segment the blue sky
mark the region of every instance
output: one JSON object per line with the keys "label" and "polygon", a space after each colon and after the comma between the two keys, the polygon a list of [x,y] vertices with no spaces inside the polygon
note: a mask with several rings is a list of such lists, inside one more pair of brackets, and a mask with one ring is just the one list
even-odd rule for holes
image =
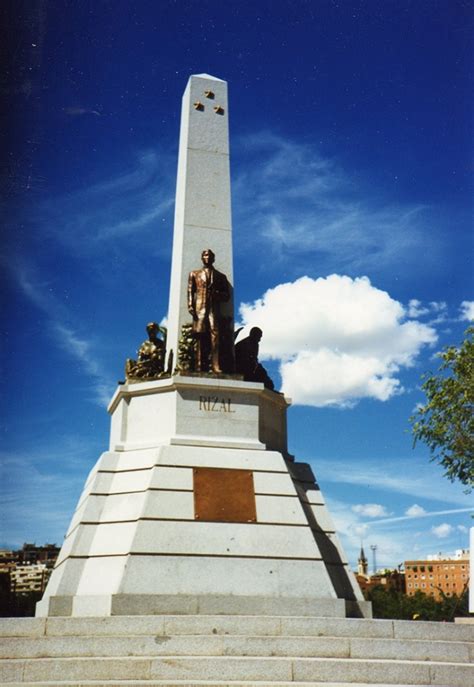
{"label": "blue sky", "polygon": [[[222,3],[211,0],[52,3],[39,0],[16,7],[7,88],[9,116],[2,281],[5,309],[2,406],[3,522],[0,544],[15,547],[26,541],[61,543],[87,473],[108,443],[109,420],[105,407],[123,373],[123,364],[145,336],[145,323],[166,316],[168,296],[181,95],[190,73],[210,73],[229,82],[236,305],[242,322],[263,326],[262,356],[277,382],[295,400],[289,414],[289,447],[298,459],[312,462],[352,563],[356,562],[362,536],[366,549],[376,543],[379,565],[396,565],[409,558],[467,547],[472,498],[445,478],[422,444],[413,451],[407,418],[423,397],[418,388],[421,373],[437,367],[436,353],[444,344],[460,342],[473,309],[472,248],[472,4],[463,0],[360,2],[284,0]],[[297,317],[293,311],[295,297],[303,304]]]}

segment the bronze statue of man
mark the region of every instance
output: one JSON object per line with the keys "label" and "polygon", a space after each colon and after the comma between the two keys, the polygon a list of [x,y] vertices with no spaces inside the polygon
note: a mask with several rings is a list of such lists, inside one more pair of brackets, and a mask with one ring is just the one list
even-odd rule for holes
{"label": "bronze statue of man", "polygon": [[220,315],[220,304],[229,300],[230,296],[230,288],[229,283],[225,275],[214,268],[215,255],[211,249],[204,249],[201,255],[203,268],[189,272],[188,287],[188,310],[193,319],[193,333],[197,340],[197,352],[196,371],[207,372],[210,368],[214,374],[222,374],[220,359],[223,324]]}
{"label": "bronze statue of man", "polygon": [[247,337],[238,342],[235,347],[236,372],[243,375],[244,381],[251,381],[260,382],[264,384],[267,389],[274,390],[274,384],[264,367],[258,361],[259,345],[263,332],[259,327],[253,327]]}

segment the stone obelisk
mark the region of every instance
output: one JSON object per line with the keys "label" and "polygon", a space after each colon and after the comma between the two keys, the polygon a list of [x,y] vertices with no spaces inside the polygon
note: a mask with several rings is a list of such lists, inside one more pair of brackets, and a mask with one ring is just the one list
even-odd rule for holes
{"label": "stone obelisk", "polygon": [[[37,615],[94,616],[181,613],[345,616],[370,613],[339,544],[330,515],[309,466],[294,462],[287,450],[286,414],[289,401],[262,383],[242,381],[241,377],[181,369],[177,372],[168,371],[148,381],[131,380],[119,385],[110,403],[111,429],[109,450],[102,454],[88,477]],[[190,78],[183,100],[170,302],[168,343],[176,355],[181,328],[191,321],[186,294],[189,272],[197,269],[204,248],[215,252],[217,268],[233,283],[226,82],[201,74]],[[223,317],[231,320],[232,298],[221,304]],[[216,280],[207,282],[219,292]]]}
{"label": "stone obelisk", "polygon": [[[230,181],[227,82],[206,74],[191,75],[183,96],[182,107],[175,210],[173,250],[168,319],[168,345],[174,352],[176,361],[181,327],[190,320],[187,305],[187,274],[199,266],[201,250],[211,247],[216,255],[216,266],[233,283],[232,235]],[[223,306],[224,314],[232,317],[232,298]]]}

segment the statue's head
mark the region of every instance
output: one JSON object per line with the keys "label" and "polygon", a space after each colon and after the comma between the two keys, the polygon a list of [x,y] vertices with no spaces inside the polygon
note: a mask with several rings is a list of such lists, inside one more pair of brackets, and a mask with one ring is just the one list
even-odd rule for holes
{"label": "statue's head", "polygon": [[258,327],[252,327],[249,334],[250,338],[260,342],[261,339],[263,334],[262,330]]}
{"label": "statue's head", "polygon": [[209,266],[213,264],[215,260],[215,255],[213,251],[211,249],[207,248],[202,251],[201,258],[202,261],[204,266]]}
{"label": "statue's head", "polygon": [[150,335],[155,334],[156,336],[157,332],[158,334],[159,328],[158,324],[154,322],[151,322],[147,324],[146,329],[148,334]]}

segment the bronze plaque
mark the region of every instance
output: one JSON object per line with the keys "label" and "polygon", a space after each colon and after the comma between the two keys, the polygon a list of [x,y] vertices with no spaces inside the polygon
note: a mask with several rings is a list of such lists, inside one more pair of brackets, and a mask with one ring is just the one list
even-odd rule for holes
{"label": "bronze plaque", "polygon": [[256,522],[256,507],[253,476],[252,471],[244,470],[213,468],[193,468],[194,486],[194,507],[196,520],[219,522]]}

